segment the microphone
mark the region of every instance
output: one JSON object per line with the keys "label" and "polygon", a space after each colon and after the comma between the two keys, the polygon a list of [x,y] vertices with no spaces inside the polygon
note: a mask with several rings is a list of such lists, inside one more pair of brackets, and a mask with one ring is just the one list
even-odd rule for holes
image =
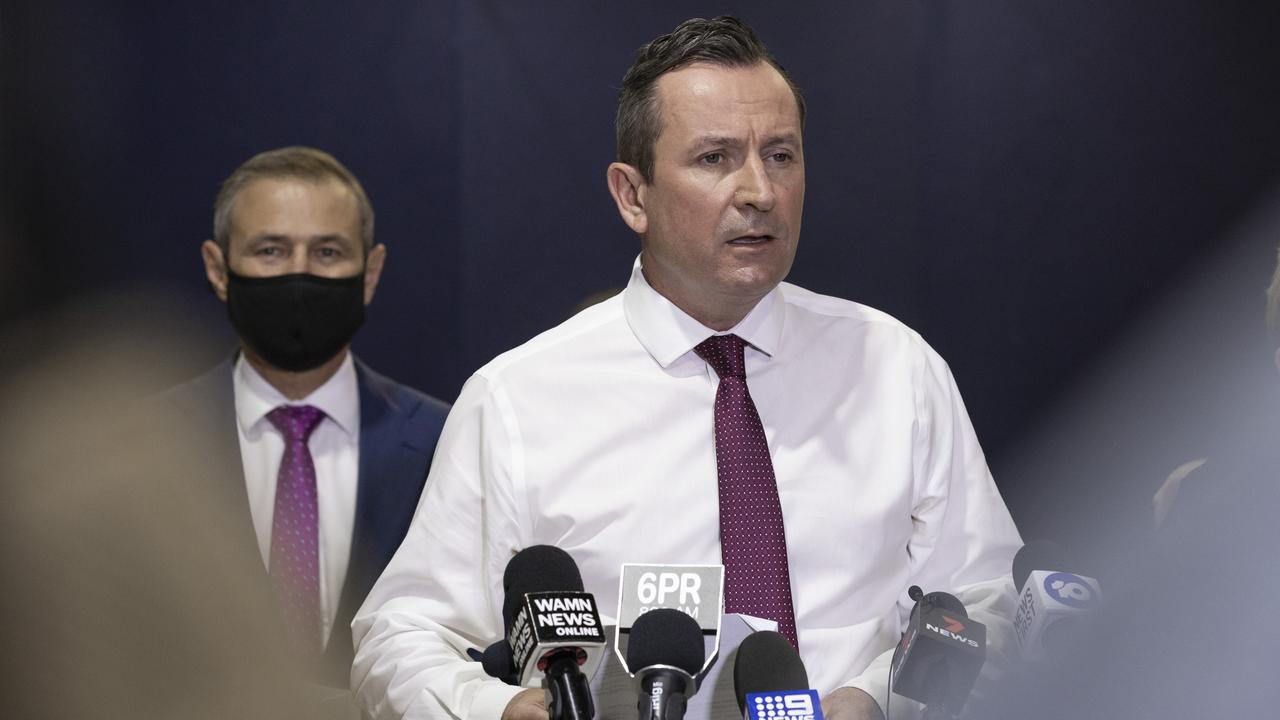
{"label": "microphone", "polygon": [[715,659],[719,652],[719,633],[724,613],[723,581],[724,569],[723,565],[675,565],[622,563],[620,570],[617,618],[615,629],[615,652],[622,667],[628,674],[635,675],[637,668],[628,663],[628,648],[632,627],[639,618],[655,609],[666,608],[682,611],[695,620],[707,640],[704,644],[704,657]]}
{"label": "microphone", "polygon": [[670,608],[659,608],[648,611],[637,618],[631,628],[627,656],[627,667],[634,670],[639,696],[637,705],[640,720],[681,720],[684,715],[688,698],[693,696],[698,690],[696,676],[704,665],[705,657],[702,629],[698,622],[685,612]]}
{"label": "microphone", "polygon": [[747,636],[738,647],[734,669],[734,692],[744,720],[824,720],[817,691],[809,689],[808,676],[801,658],[785,637],[774,631],[758,631]]}
{"label": "microphone", "polygon": [[515,616],[527,593],[534,592],[564,590],[583,590],[583,584],[580,573],[571,556],[554,546],[535,545],[516,553],[505,568],[503,579],[504,601],[502,613],[505,638],[492,644],[481,653],[468,649],[469,656],[481,662],[486,674],[512,685],[523,685],[520,668],[515,664],[509,639]]}
{"label": "microphone", "polygon": [[581,576],[574,560],[562,549],[538,544],[520,551],[509,562],[503,577],[504,595],[503,616],[506,637],[485,650],[480,660],[486,673],[507,683],[527,687],[543,687],[548,693],[548,711],[552,720],[591,720],[594,712],[588,680],[596,672],[605,654],[605,636],[593,595],[584,591]]}
{"label": "microphone", "polygon": [[1078,630],[1081,619],[1101,602],[1100,586],[1096,579],[1067,571],[1074,566],[1060,546],[1046,541],[1032,541],[1019,550],[1014,559],[1013,574],[1019,593],[1019,602],[1013,623],[1021,653],[1025,660],[1037,661],[1065,646]]}
{"label": "microphone", "polygon": [[985,660],[986,642],[986,629],[983,624],[969,619],[962,603],[953,595],[943,592],[923,593],[919,586],[911,586],[908,596],[917,602],[912,610],[908,625],[895,651],[890,668],[890,684],[893,692],[925,704],[929,708],[925,716],[954,715],[963,707]]}

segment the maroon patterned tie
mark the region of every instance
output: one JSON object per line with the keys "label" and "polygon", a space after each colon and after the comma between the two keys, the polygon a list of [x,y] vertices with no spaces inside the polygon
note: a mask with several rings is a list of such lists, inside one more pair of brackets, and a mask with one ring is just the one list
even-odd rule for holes
{"label": "maroon patterned tie", "polygon": [[715,443],[717,460],[722,558],[726,571],[726,612],[743,613],[778,621],[779,632],[798,648],[792,600],[784,525],[774,472],[762,423],[748,389],[745,376],[744,341],[736,335],[711,336],[694,349],[715,370],[720,379],[715,400]]}
{"label": "maroon patterned tie", "polygon": [[313,655],[319,654],[321,638],[318,535],[318,505],[315,468],[308,444],[309,436],[325,416],[324,412],[312,406],[285,406],[276,407],[266,416],[284,437],[285,447],[278,475],[272,528],[269,571],[281,601],[290,635],[304,654]]}

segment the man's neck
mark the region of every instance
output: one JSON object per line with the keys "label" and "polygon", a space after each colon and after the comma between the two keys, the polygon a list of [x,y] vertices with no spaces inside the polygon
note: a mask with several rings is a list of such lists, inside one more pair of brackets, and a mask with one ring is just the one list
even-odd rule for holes
{"label": "man's neck", "polygon": [[299,372],[284,371],[271,365],[247,348],[241,348],[245,358],[256,371],[272,386],[289,400],[301,400],[326,383],[334,375],[344,362],[349,351],[348,345],[332,358],[316,368]]}
{"label": "man's neck", "polygon": [[731,329],[740,323],[749,313],[752,306],[737,308],[727,312],[723,311],[715,312],[709,311],[692,311],[687,308],[680,308],[704,326],[718,332],[723,332]]}
{"label": "man's neck", "polygon": [[667,287],[662,282],[655,282],[653,277],[641,267],[641,271],[650,287],[699,323],[717,332],[723,332],[731,329],[740,323],[754,308],[764,296],[746,298],[736,297],[700,297],[694,294],[678,293],[677,288]]}

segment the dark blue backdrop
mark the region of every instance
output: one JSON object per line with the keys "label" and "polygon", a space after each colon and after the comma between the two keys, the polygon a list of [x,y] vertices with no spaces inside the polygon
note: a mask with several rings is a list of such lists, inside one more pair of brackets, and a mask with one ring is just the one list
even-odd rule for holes
{"label": "dark blue backdrop", "polygon": [[[809,95],[807,215],[793,282],[883,308],[917,328],[951,362],[1001,485],[1015,511],[1035,501],[1032,479],[1001,477],[1001,461],[1072,381],[1143,313],[1164,301],[1219,248],[1225,233],[1280,177],[1275,28],[1278,12],[1261,4],[1178,0],[1130,2],[875,0],[855,3],[705,2],[300,1],[209,5],[21,0],[0,5],[4,201],[1,304],[6,322],[96,290],[147,285],[175,292],[182,310],[230,343],[222,309],[205,290],[197,247],[208,234],[217,183],[249,154],[298,142],[331,150],[363,180],[377,210],[378,236],[390,249],[389,266],[357,348],[375,367],[448,400],[477,365],[563,319],[582,297],[625,282],[638,243],[620,222],[604,187],[616,89],[636,47],[690,15],[738,14],[752,23]],[[1264,282],[1272,257],[1262,252],[1255,281]]]}

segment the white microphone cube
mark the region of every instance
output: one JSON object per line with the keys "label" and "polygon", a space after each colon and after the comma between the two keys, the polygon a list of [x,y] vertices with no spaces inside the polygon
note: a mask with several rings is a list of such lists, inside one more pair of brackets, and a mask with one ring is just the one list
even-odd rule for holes
{"label": "white microphone cube", "polygon": [[1014,626],[1020,649],[1026,660],[1037,660],[1045,655],[1047,646],[1052,644],[1049,636],[1081,618],[1099,605],[1103,599],[1097,579],[1065,572],[1047,571],[1032,571],[1028,576],[1023,586],[1014,620]]}
{"label": "white microphone cube", "polygon": [[520,684],[525,687],[540,687],[546,670],[544,663],[540,660],[553,650],[560,648],[576,648],[579,652],[578,663],[582,672],[589,678],[593,677],[605,654],[606,639],[604,629],[592,594],[584,592],[556,591],[529,593],[525,596],[512,623],[510,638],[515,666],[521,670]]}

